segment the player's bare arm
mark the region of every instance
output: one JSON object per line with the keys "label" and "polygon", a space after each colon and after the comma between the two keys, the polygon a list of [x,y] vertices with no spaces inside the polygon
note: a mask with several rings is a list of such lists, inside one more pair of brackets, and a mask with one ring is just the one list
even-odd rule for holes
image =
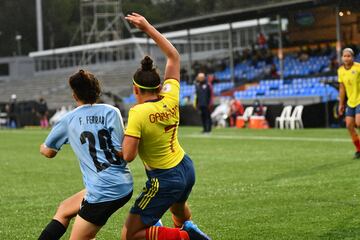
{"label": "player's bare arm", "polygon": [[56,155],[57,153],[58,152],[53,149],[49,148],[44,144],[41,144],[40,147],[40,153],[44,156],[48,158],[54,158]]}
{"label": "player's bare arm", "polygon": [[338,109],[340,117],[342,115],[343,115],[345,108],[345,88],[343,83],[340,83],[339,88],[339,109]]}
{"label": "player's bare arm", "polygon": [[149,35],[149,37],[153,39],[162,51],[167,57],[167,62],[165,70],[164,79],[175,79],[179,81],[180,77],[180,56],[178,52],[174,46],[159,32],[142,16],[136,13],[133,13],[126,16],[125,18],[136,27],[144,32]]}
{"label": "player's bare arm", "polygon": [[138,152],[138,147],[140,139],[138,138],[133,137],[129,136],[125,136],[122,145],[122,156],[125,161],[129,162],[133,161],[136,157]]}

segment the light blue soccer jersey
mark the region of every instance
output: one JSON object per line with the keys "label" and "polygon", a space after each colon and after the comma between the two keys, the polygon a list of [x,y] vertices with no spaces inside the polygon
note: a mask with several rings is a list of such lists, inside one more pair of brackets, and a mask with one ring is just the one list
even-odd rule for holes
{"label": "light blue soccer jersey", "polygon": [[64,116],[53,128],[45,141],[46,146],[57,151],[60,150],[63,144],[69,143],[79,160],[86,192],[85,198],[88,202],[93,203],[116,200],[129,194],[133,189],[133,182],[131,174],[126,162],[117,156],[116,152],[121,150],[121,145],[124,133],[124,128],[120,111],[112,106],[105,104],[96,104],[92,105],[88,104],[78,107]]}

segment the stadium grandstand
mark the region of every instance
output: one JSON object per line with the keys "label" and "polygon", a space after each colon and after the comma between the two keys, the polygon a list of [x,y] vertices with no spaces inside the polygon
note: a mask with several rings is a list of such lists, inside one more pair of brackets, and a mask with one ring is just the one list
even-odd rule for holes
{"label": "stadium grandstand", "polygon": [[[281,1],[259,1],[244,1],[244,8],[181,19],[156,25],[176,46],[182,57],[182,89],[181,96],[183,105],[191,105],[195,95],[194,78],[199,71],[205,72],[212,81],[217,104],[221,97],[233,96],[249,106],[256,99],[260,99],[263,105],[310,104],[318,104],[332,102],[337,99],[336,69],[339,64],[339,47],[352,46],[356,52],[359,34],[356,28],[359,13],[355,11],[349,12],[348,8],[354,10],[358,4],[352,1],[325,1],[303,0]],[[112,96],[118,96],[129,108],[135,101],[128,83],[142,56],[146,54],[153,56],[158,66],[163,66],[164,60],[153,42],[128,27],[131,38],[97,42],[85,41],[83,45],[43,50],[30,53],[28,57],[0,59],[3,73],[0,77],[0,101],[6,104],[11,94],[16,94],[19,101],[35,100],[41,96],[47,99],[50,109],[71,105],[71,100],[66,80],[69,74],[80,68],[85,68],[94,72],[102,81],[105,90],[104,101],[112,101]],[[123,14],[113,15],[113,21],[121,21]],[[270,112],[273,120],[280,111]],[[314,31],[320,32],[314,35]],[[358,52],[356,57],[360,59]]]}

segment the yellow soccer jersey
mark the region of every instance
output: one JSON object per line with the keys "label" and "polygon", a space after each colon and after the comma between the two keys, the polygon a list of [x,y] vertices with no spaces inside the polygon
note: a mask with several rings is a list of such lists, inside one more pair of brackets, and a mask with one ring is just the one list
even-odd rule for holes
{"label": "yellow soccer jersey", "polygon": [[130,109],[129,114],[128,125],[124,135],[135,137],[140,139],[138,150],[139,155],[144,164],[152,168],[161,169],[167,169],[177,166],[184,156],[184,151],[179,144],[177,136],[180,117],[179,114],[179,99],[180,85],[178,81],[173,79],[165,80],[160,94],[161,98],[156,101],[146,102],[142,104],[139,104]]}
{"label": "yellow soccer jersey", "polygon": [[360,104],[360,64],[356,62],[355,62],[351,68],[349,69],[345,69],[342,65],[338,70],[338,79],[339,83],[343,83],[345,87],[346,93],[348,99],[347,101],[347,105],[352,108],[353,108]]}

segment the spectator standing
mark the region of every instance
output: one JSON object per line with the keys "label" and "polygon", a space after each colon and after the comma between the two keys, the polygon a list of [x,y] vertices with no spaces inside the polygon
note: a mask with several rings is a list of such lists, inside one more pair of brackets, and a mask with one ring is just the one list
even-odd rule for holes
{"label": "spectator standing", "polygon": [[39,100],[38,106],[37,109],[37,116],[38,116],[40,120],[40,124],[41,128],[47,128],[49,127],[48,116],[48,109],[47,104],[44,98],[42,96]]}
{"label": "spectator standing", "polygon": [[201,112],[201,116],[203,128],[203,133],[210,133],[211,131],[212,122],[211,117],[211,111],[212,105],[211,107],[212,97],[212,90],[211,86],[207,83],[206,77],[204,73],[200,72],[197,76],[196,81],[196,108]]}
{"label": "spectator standing", "polygon": [[258,36],[257,37],[257,43],[260,49],[267,48],[267,40],[265,36],[262,32],[259,32]]}
{"label": "spectator standing", "polygon": [[6,110],[8,118],[7,123],[7,127],[10,128],[17,128],[17,98],[16,94],[12,94],[11,97],[9,104],[6,105]]}

